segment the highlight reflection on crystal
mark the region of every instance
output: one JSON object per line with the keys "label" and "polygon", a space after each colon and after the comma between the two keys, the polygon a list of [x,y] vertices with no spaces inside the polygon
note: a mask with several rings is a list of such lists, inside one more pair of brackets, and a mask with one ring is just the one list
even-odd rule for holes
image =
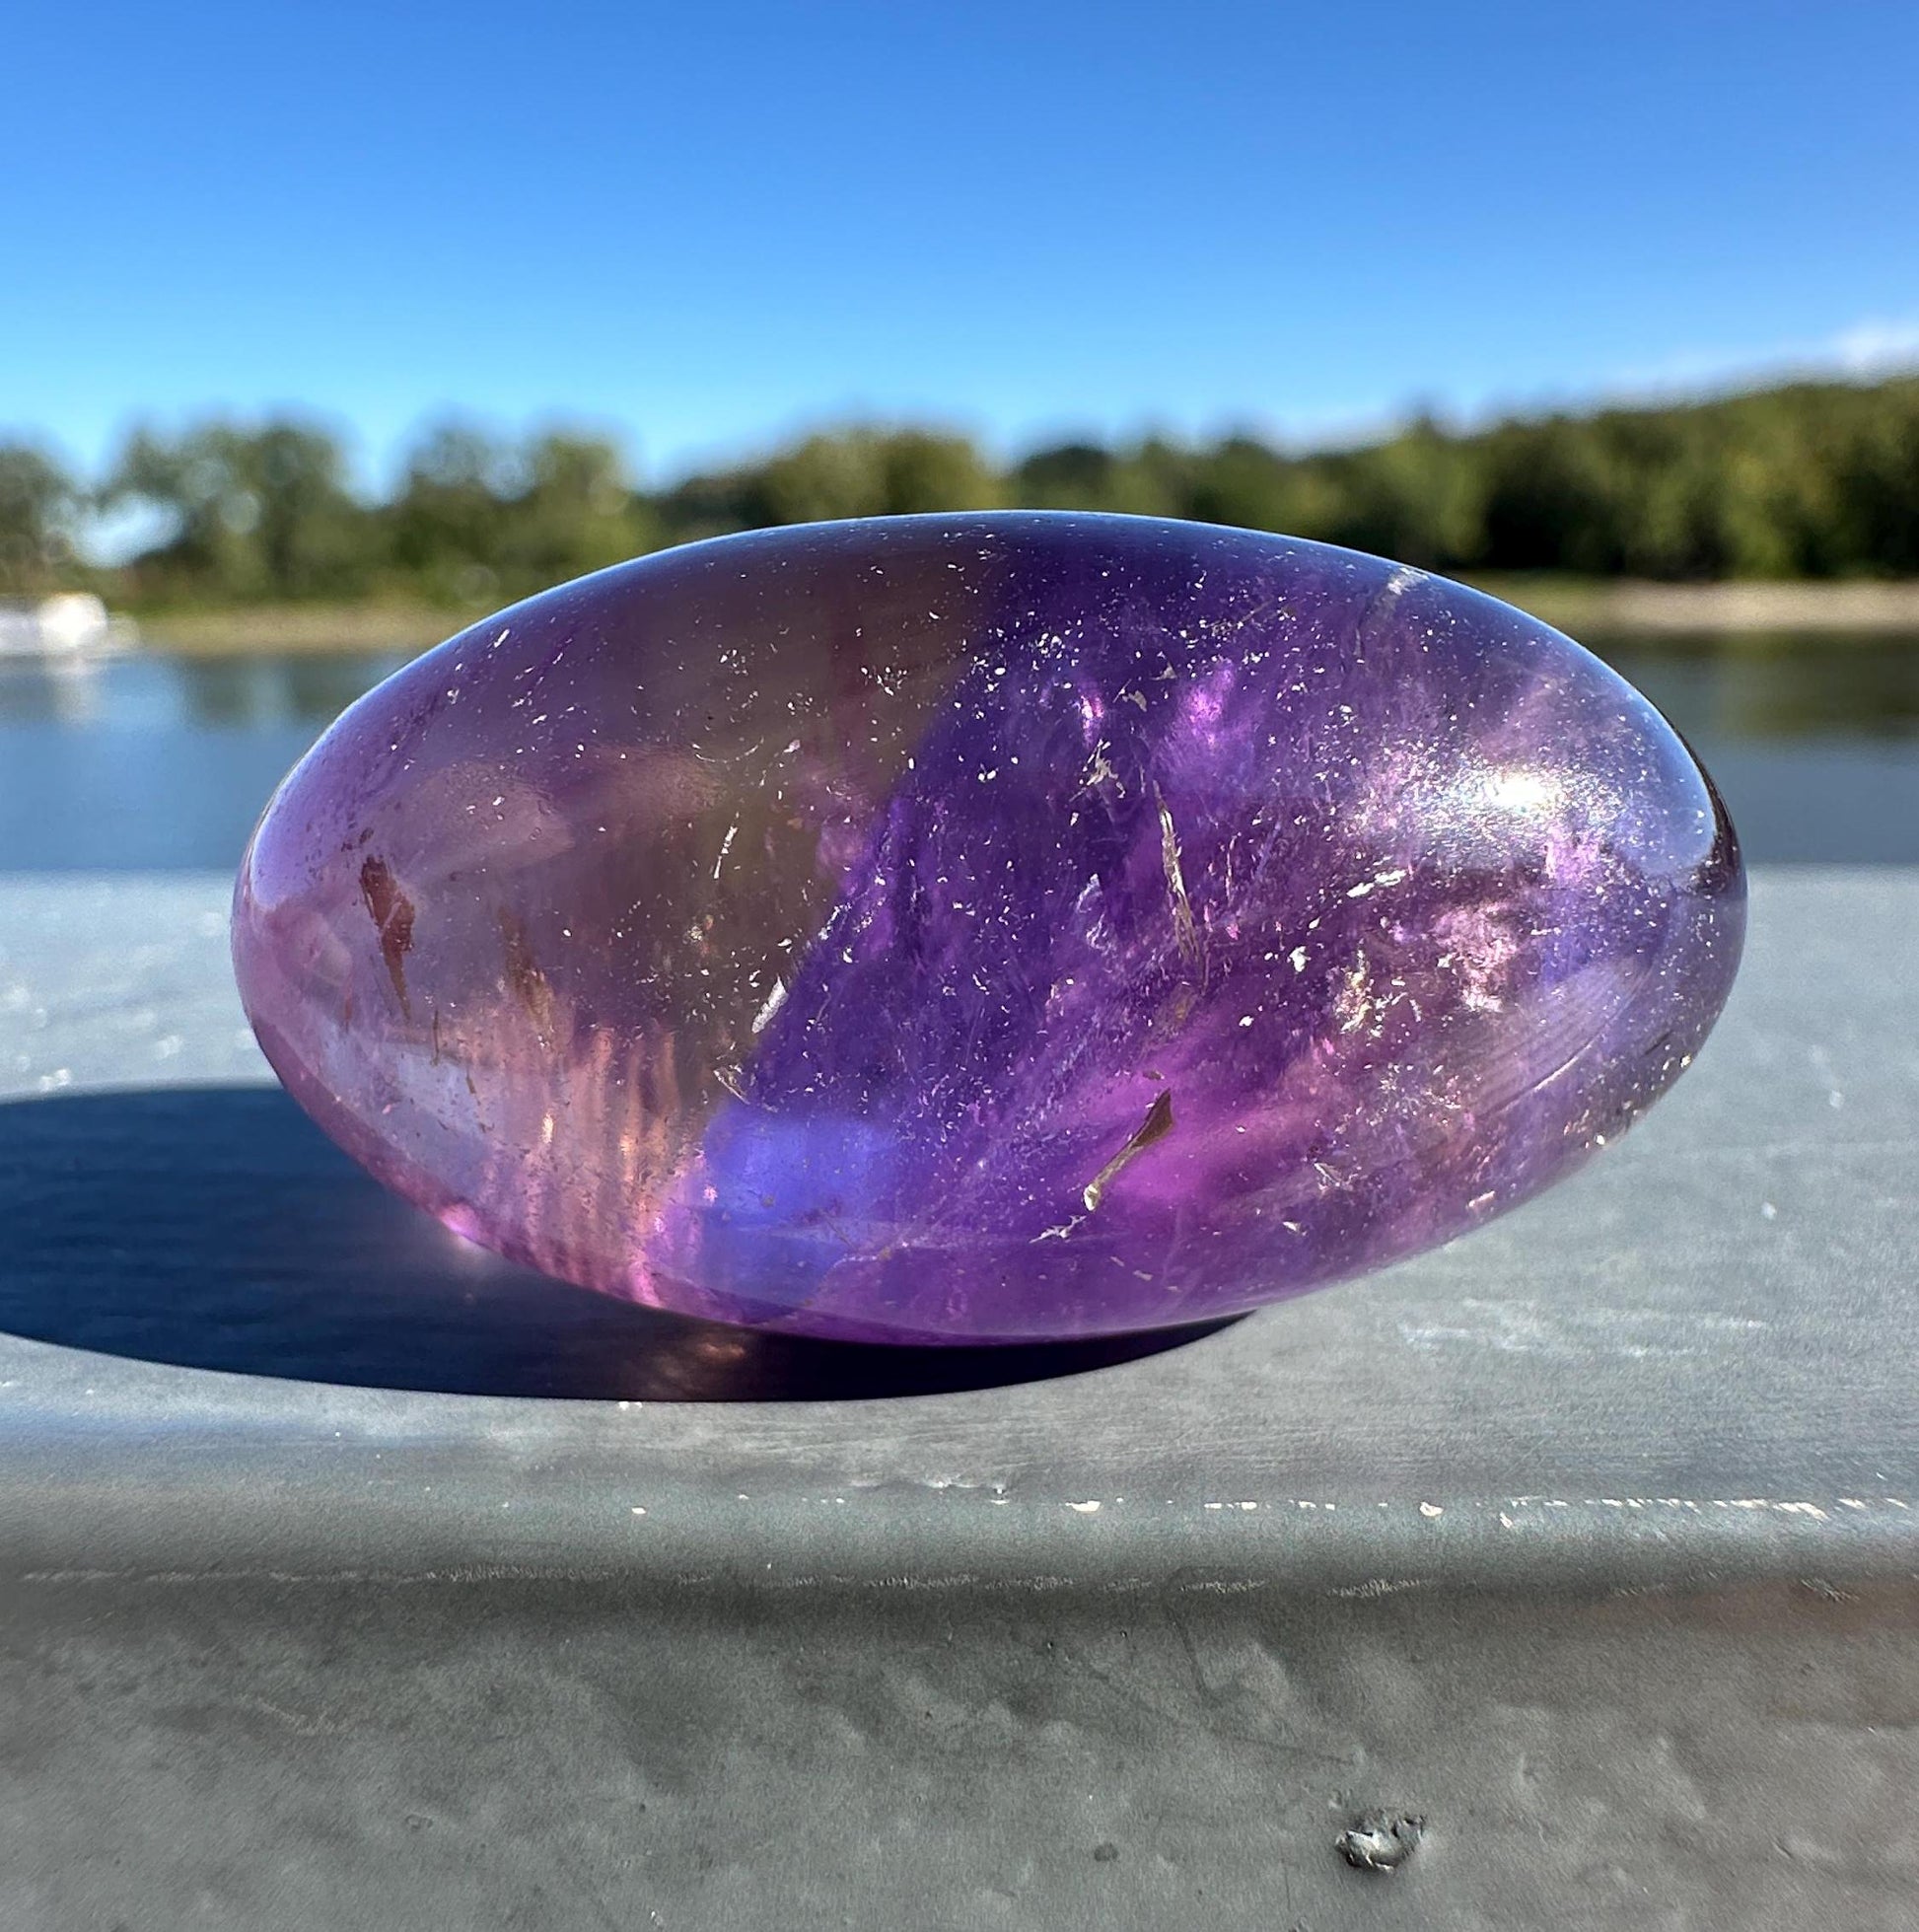
{"label": "highlight reflection on crystal", "polygon": [[1009,514],[857,522],[732,537],[644,559],[522,604],[412,664],[351,709],[286,781],[252,840],[236,894],[236,968],[259,1039],[294,1096],[371,1171],[469,1238],[589,1287],[700,1316],[844,1338],[951,1342],[1095,1335],[1211,1319],[1377,1265],[1457,1234],[1530,1194],[1625,1128],[1689,1062],[1729,990],[1743,931],[1743,884],[1733,834],[1704,774],[1645,700],[1571,642],[1504,605],[1380,560],[1281,537],[1148,520]]}

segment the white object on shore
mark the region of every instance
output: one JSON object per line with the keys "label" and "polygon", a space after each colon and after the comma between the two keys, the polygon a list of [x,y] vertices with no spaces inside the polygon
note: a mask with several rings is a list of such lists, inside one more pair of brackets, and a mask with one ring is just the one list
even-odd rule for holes
{"label": "white object on shore", "polygon": [[49,664],[78,665],[122,652],[132,644],[136,633],[131,619],[110,614],[101,598],[90,593],[62,593],[39,600],[18,599],[0,600],[0,661],[27,660]]}

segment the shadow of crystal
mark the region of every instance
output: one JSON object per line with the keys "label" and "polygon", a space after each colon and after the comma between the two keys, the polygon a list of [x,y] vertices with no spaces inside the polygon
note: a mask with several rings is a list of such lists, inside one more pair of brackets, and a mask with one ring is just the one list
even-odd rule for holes
{"label": "shadow of crystal", "polygon": [[551,1280],[482,1252],[382,1188],[328,1142],[278,1089],[220,1087],[62,1096],[0,1106],[0,1224],[8,1231],[0,1277],[0,1328],[23,1337],[160,1363],[374,1388],[538,1397],[713,1401],[896,1397],[1010,1385],[1099,1369],[1184,1344],[1227,1324],[1081,1343],[934,1349],[862,1346],[765,1334],[662,1314]]}

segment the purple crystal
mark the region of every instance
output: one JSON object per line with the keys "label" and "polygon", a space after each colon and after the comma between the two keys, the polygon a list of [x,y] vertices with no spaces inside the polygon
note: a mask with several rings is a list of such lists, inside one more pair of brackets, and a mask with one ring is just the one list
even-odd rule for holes
{"label": "purple crystal", "polygon": [[1526,615],[1458,586],[1358,554],[1263,535],[1132,519],[1006,514],[857,522],[732,537],[661,554],[547,593],[459,635],[354,705],[279,789],[242,867],[234,932],[239,983],[263,1047],[299,1103],[373,1173],[466,1236],[570,1280],[662,1308],[817,1335],[925,1343],[1080,1336],[1200,1321],[1300,1292],[1454,1237],[1536,1191],[1622,1130],[1686,1067],[1728,993],[1743,935],[1743,884],[1734,836],[1705,775],[1652,707],[1595,658]]}

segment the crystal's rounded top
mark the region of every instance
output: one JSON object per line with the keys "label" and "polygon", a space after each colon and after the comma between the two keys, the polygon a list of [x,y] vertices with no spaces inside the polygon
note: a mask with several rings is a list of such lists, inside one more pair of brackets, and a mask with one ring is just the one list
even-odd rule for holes
{"label": "crystal's rounded top", "polygon": [[970,514],[821,525],[730,537],[654,555],[522,603],[415,661],[349,710],[280,787],[238,882],[234,946],[242,992],[263,1047],[296,1099],[371,1171],[470,1238],[584,1285],[695,1315],[860,1340],[961,1341],[1089,1335],[1207,1320],[1381,1264],[1464,1231],[1535,1191],[1626,1127],[1689,1063],[1731,987],[1744,923],[1738,845],[1705,774],[1652,706],[1595,658],[1533,618],[1453,583],[1329,546],[1206,526],[1064,514]]}

